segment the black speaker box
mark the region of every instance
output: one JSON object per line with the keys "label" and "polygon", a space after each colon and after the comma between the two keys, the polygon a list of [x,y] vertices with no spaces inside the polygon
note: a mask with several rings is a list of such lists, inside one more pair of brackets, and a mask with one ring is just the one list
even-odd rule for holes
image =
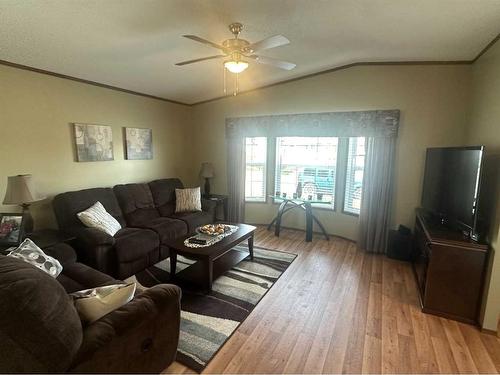
{"label": "black speaker box", "polygon": [[400,225],[398,230],[390,230],[388,239],[387,256],[390,258],[405,261],[411,261],[412,249],[412,237],[410,229],[402,225]]}

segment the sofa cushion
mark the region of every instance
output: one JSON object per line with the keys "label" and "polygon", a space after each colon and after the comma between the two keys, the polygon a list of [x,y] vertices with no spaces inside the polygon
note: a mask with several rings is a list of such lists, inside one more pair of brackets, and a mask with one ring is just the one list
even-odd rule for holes
{"label": "sofa cushion", "polygon": [[172,217],[183,221],[187,224],[188,228],[188,233],[191,234],[195,232],[197,228],[203,225],[213,223],[213,216],[211,213],[203,212],[186,212],[182,213],[176,213],[171,216]]}
{"label": "sofa cushion", "polygon": [[123,213],[128,226],[136,226],[154,219],[160,217],[158,210],[155,207],[152,194],[148,184],[130,184],[116,185],[113,189]]}
{"label": "sofa cushion", "polygon": [[175,211],[175,189],[183,189],[183,184],[179,179],[175,178],[171,178],[169,179],[161,179],[153,181],[148,184],[150,188],[156,208],[157,208],[161,216],[171,216]]}
{"label": "sofa cushion", "polygon": [[53,278],[37,268],[18,259],[0,256],[0,303],[2,307],[0,313],[0,350],[4,353],[0,362],[0,373],[27,372],[62,372],[66,370],[80,347],[82,340],[82,333],[81,322],[70,298],[62,286]]}
{"label": "sofa cushion", "polygon": [[115,243],[116,255],[119,262],[128,262],[136,260],[139,258],[144,257],[150,252],[157,249],[159,246],[159,239],[157,233],[149,229],[131,228],[124,228],[115,235]]}
{"label": "sofa cushion", "polygon": [[112,188],[94,188],[63,193],[55,196],[53,202],[53,206],[60,229],[72,234],[75,228],[82,228],[84,226],[77,217],[77,213],[85,210],[94,204],[98,201],[103,205],[107,212],[113,216],[120,224],[123,228],[126,224],[121,210]]}
{"label": "sofa cushion", "polygon": [[141,228],[145,228],[150,229],[157,233],[160,239],[160,243],[164,244],[169,240],[185,235],[188,231],[188,226],[184,221],[172,218],[162,217],[144,223],[138,226]]}

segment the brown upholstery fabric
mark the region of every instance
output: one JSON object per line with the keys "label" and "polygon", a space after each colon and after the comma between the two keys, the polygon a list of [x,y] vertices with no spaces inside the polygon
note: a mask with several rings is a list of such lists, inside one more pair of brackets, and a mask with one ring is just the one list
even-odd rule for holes
{"label": "brown upholstery fabric", "polygon": [[159,213],[156,209],[154,204],[153,197],[148,184],[140,184],[132,184],[116,185],[113,189],[126,220],[128,226],[134,227],[160,217]]}
{"label": "brown upholstery fabric", "polygon": [[196,229],[201,226],[206,224],[210,224],[214,222],[214,215],[210,213],[205,212],[190,212],[176,213],[172,215],[172,217],[181,220],[187,224],[188,228],[188,233],[195,233]]}
{"label": "brown upholstery fabric", "polygon": [[187,232],[187,226],[183,221],[161,217],[155,205],[151,191],[148,184],[127,184],[123,185],[118,185],[113,188],[125,217],[128,226],[133,227],[149,229],[155,231],[158,235],[161,243],[165,243],[170,240],[186,234]]}
{"label": "brown upholstery fabric", "polygon": [[80,320],[71,300],[62,286],[52,277],[31,265],[21,260],[0,255],[0,354],[0,372],[58,372],[63,371],[67,368],[82,342],[82,332]]}
{"label": "brown upholstery fabric", "polygon": [[165,243],[169,240],[185,235],[188,231],[188,227],[184,221],[171,218],[164,217],[158,218],[142,224],[138,227],[150,229],[154,231],[158,234],[160,239],[160,243]]}
{"label": "brown upholstery fabric", "polygon": [[72,247],[63,243],[61,243],[56,245],[42,249],[45,253],[59,260],[63,267],[63,270],[56,280],[63,286],[67,293],[71,293],[82,290],[104,285],[116,284],[121,282],[82,263],[76,262],[76,253]]}
{"label": "brown upholstery fabric", "polygon": [[106,211],[110,214],[123,226],[125,226],[125,221],[121,210],[117,200],[111,188],[94,188],[77,191],[67,192],[56,195],[53,201],[53,205],[57,220],[60,228],[68,233],[72,233],[74,229],[84,227],[76,215],[78,213],[90,207],[98,201],[105,207]]}
{"label": "brown upholstery fabric", "polygon": [[175,178],[171,178],[167,179],[161,179],[153,181],[148,184],[150,188],[153,198],[155,205],[160,213],[161,216],[167,217],[173,215],[175,212],[175,188],[179,189],[183,188],[183,184],[179,179]]}
{"label": "brown upholstery fabric", "polygon": [[83,343],[71,369],[72,372],[110,372],[129,373],[160,372],[168,366],[175,358],[179,336],[180,318],[180,303],[181,291],[177,286],[164,284],[155,286],[143,292],[127,304],[86,327],[84,332]]}
{"label": "brown upholstery fabric", "polygon": [[158,285],[136,295],[132,301],[83,328],[72,302],[60,282],[69,292],[122,282],[75,261],[74,249],[64,243],[43,249],[46,253],[57,258],[64,266],[63,271],[56,280],[32,266],[18,259],[0,256],[0,373],[27,372],[51,373],[55,372],[126,373],[158,373],[169,365],[175,358],[179,336],[180,316],[180,289],[173,285]]}
{"label": "brown upholstery fabric", "polygon": [[116,255],[120,263],[133,261],[141,257],[146,255],[150,252],[156,250],[159,246],[159,239],[157,234],[152,230],[136,228],[124,228],[115,234],[115,239]]}

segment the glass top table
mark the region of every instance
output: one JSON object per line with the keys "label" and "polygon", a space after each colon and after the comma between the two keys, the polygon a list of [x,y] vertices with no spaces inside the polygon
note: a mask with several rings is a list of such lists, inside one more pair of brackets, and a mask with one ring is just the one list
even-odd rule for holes
{"label": "glass top table", "polygon": [[314,199],[298,198],[278,196],[276,195],[269,195],[269,197],[275,200],[279,200],[284,201],[282,200],[294,201],[298,203],[301,202],[307,202],[311,204],[326,204],[328,205],[332,203],[330,201]]}
{"label": "glass top table", "polygon": [[313,237],[313,222],[316,222],[325,238],[329,241],[329,237],[324,227],[317,217],[312,213],[312,204],[330,204],[330,202],[323,200],[298,198],[278,196],[276,195],[269,195],[270,198],[281,202],[278,208],[278,211],[276,216],[268,226],[267,230],[271,230],[272,226],[275,225],[275,236],[279,236],[281,227],[281,223],[283,215],[294,208],[302,209],[305,213],[306,223],[306,242],[311,242]]}

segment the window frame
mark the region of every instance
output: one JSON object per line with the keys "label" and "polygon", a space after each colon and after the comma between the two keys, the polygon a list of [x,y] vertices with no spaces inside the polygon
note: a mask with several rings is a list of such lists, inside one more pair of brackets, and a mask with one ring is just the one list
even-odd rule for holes
{"label": "window frame", "polygon": [[[267,173],[268,175],[269,151],[269,137],[245,137],[245,174],[244,181],[245,187],[244,202],[245,204],[249,203],[254,204],[267,204],[267,184],[268,178]],[[266,141],[266,146],[265,148],[266,152],[266,156],[265,160],[263,164],[264,169],[263,172],[263,197],[254,199],[248,199],[246,195],[246,171],[247,167],[246,154],[246,142],[247,138],[264,138]]]}
{"label": "window frame", "polygon": [[[349,152],[349,138],[357,138],[355,137],[325,137],[328,138],[337,138],[337,158],[335,179],[334,204],[326,203],[312,203],[313,208],[319,210],[324,210],[354,217],[359,217],[359,213],[354,213],[346,210],[345,198],[346,194]],[[273,137],[245,137],[245,155],[246,155],[246,138],[266,138],[266,160],[264,164],[263,185],[264,197],[261,199],[247,199],[245,194],[244,204],[265,204],[280,205],[280,201],[269,197],[268,192],[271,191],[273,195],[275,194],[278,166],[278,152],[277,139],[282,137],[271,136]],[[246,182],[246,156],[245,157],[245,184]],[[367,140],[365,136],[365,149]],[[310,137],[314,139],[319,137]],[[366,156],[366,148],[365,150],[365,158]]]}
{"label": "window frame", "polygon": [[[335,175],[334,196],[333,203],[312,203],[311,206],[316,209],[328,211],[332,212],[336,212],[338,207],[337,203],[339,179],[338,180],[339,172],[340,144],[343,137],[325,136],[283,136],[279,137],[273,137],[274,152],[273,153],[274,157],[274,161],[273,165],[274,169],[272,170],[273,180],[272,190],[274,195],[276,189],[276,185],[278,166],[278,149],[277,138],[291,138],[295,137],[304,138],[337,138],[337,155],[335,169]],[[272,204],[278,205],[282,203],[276,199],[272,199]]]}

